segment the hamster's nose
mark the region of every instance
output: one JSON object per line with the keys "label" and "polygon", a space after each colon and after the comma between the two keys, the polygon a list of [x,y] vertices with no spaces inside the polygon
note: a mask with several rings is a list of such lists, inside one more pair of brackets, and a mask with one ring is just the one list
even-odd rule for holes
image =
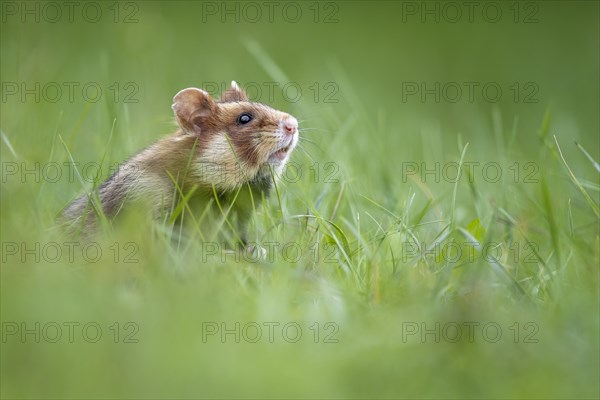
{"label": "hamster's nose", "polygon": [[285,120],[283,124],[284,130],[287,134],[292,135],[297,132],[298,125],[297,120],[294,118],[289,118]]}

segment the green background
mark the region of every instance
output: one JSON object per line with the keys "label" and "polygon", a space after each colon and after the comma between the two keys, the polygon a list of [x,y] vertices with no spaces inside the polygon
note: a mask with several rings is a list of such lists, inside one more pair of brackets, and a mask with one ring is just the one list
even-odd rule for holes
{"label": "green background", "polygon": [[[476,2],[472,16],[460,1],[460,18],[445,2],[277,2],[271,18],[265,4],[177,1],[140,1],[76,6],[71,19],[63,2],[60,16],[44,2],[3,2],[0,43],[2,156],[1,395],[5,398],[329,397],[510,398],[597,398],[599,394],[599,318],[598,295],[599,236],[599,5],[596,1]],[[277,244],[267,260],[256,262],[208,253],[201,242],[172,244],[164,227],[136,215],[94,240],[103,253],[98,262],[83,255],[80,241],[71,260],[65,243],[73,241],[53,226],[56,217],[67,203],[93,184],[69,176],[70,168],[62,167],[59,179],[46,167],[74,160],[81,166],[102,162],[98,179],[106,179],[112,167],[175,128],[170,106],[173,95],[185,87],[221,88],[234,78],[254,98],[299,118],[301,143],[291,158],[300,176],[283,181],[252,222],[251,241]],[[497,263],[467,243],[474,239],[499,253]],[[295,323],[303,332],[295,343],[281,331],[284,324]],[[103,329],[95,344],[80,328],[91,322]],[[208,326],[237,330],[239,335],[207,335]],[[456,164],[473,165],[455,182]],[[81,90],[87,85],[102,88],[99,97]],[[62,336],[53,344],[54,324],[62,326]],[[278,324],[271,344],[266,323]],[[255,324],[263,329],[259,340],[252,344]],[[65,323],[77,323],[72,341]],[[415,241],[431,251],[415,252]],[[467,324],[474,324],[474,337],[469,338]],[[54,261],[53,243],[62,251]],[[474,85],[472,100],[465,85]],[[66,87],[74,84],[72,100]],[[454,340],[457,325],[463,334]]]}

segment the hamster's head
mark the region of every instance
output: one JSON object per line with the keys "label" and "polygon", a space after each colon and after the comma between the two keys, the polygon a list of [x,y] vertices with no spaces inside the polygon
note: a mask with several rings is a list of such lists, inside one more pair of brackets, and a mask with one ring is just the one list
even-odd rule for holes
{"label": "hamster's head", "polygon": [[249,101],[245,92],[233,81],[229,89],[222,93],[220,99],[213,99],[206,91],[196,88],[184,89],[175,95],[172,107],[183,135],[192,135],[196,137],[197,156],[194,167],[194,173],[201,182],[212,185],[224,190],[232,190],[248,182],[253,182],[270,185],[272,172],[279,176],[298,141],[298,121],[291,115],[263,104]]}

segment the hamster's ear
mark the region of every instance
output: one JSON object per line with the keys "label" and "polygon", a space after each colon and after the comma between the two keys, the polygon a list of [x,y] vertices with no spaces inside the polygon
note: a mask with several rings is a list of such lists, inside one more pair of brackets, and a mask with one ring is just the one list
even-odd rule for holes
{"label": "hamster's ear", "polygon": [[207,92],[196,88],[187,88],[179,92],[174,96],[172,108],[175,114],[178,123],[186,133],[199,134],[206,126],[205,122],[216,110],[217,106],[214,101]]}
{"label": "hamster's ear", "polygon": [[231,102],[248,101],[248,98],[245,92],[238,85],[235,81],[232,81],[230,88],[223,92],[219,100],[221,102]]}

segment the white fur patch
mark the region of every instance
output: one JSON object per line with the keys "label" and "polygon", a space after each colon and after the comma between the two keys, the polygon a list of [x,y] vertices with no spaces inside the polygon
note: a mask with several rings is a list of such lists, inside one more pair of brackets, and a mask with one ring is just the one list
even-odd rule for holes
{"label": "white fur patch", "polygon": [[216,188],[224,190],[232,190],[236,189],[243,184],[258,171],[257,167],[250,165],[242,160],[235,154],[232,146],[228,140],[225,133],[220,133],[211,137],[210,141],[207,145],[207,149],[196,161],[193,167],[193,174],[198,177],[200,181],[205,182],[210,185],[214,184]]}

